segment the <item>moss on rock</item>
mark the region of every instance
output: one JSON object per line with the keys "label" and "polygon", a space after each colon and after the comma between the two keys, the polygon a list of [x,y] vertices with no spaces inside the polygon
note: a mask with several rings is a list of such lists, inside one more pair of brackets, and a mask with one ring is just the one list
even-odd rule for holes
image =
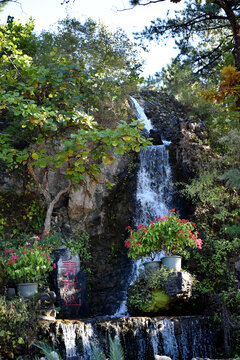
{"label": "moss on rock", "polygon": [[153,290],[151,294],[151,305],[147,308],[146,308],[144,312],[149,313],[156,313],[160,311],[161,310],[168,310],[171,299],[171,297],[163,290]]}
{"label": "moss on rock", "polygon": [[173,272],[169,270],[164,267],[156,270],[149,271],[145,271],[141,272],[139,278],[129,287],[128,291],[127,302],[127,306],[130,314],[135,315],[154,313],[158,313],[159,311],[168,310],[171,299],[171,297],[165,292],[164,287],[165,283],[173,276]]}

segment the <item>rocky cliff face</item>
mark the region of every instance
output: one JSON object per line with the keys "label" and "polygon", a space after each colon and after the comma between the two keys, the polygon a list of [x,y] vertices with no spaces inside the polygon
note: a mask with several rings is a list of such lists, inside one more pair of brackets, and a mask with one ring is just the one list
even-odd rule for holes
{"label": "rocky cliff face", "polygon": [[189,114],[185,108],[172,96],[159,92],[147,90],[143,90],[138,94],[138,99],[145,110],[146,115],[151,119],[152,123],[157,131],[161,133],[162,139],[171,141],[172,161],[174,157],[178,168],[182,173],[183,177],[187,178],[194,175],[198,172],[200,164],[200,159],[205,156],[209,156],[210,150],[207,144],[206,145],[207,135],[205,125],[200,119]]}
{"label": "rocky cliff face", "polygon": [[137,160],[134,154],[123,157],[119,157],[118,164],[107,166],[104,170],[104,175],[110,182],[114,184],[111,189],[107,189],[103,181],[98,184],[87,181],[86,186],[77,191],[72,191],[69,195],[67,206],[60,208],[55,219],[55,227],[61,227],[62,232],[66,237],[85,229],[91,237],[92,251],[92,260],[90,267],[92,273],[88,278],[88,306],[90,315],[100,315],[113,314],[118,308],[120,303],[123,298],[123,293],[131,271],[131,263],[127,256],[126,250],[124,246],[124,240],[126,235],[125,228],[131,221],[134,211],[134,196],[136,185],[136,164]]}

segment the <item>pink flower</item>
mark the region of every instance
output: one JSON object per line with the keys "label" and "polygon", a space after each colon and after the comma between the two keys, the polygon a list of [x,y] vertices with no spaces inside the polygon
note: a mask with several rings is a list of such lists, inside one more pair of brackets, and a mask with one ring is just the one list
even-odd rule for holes
{"label": "pink flower", "polygon": [[38,235],[36,238],[37,241],[41,239],[40,238]]}
{"label": "pink flower", "polygon": [[145,225],[141,224],[137,226],[137,229],[139,229],[143,227]]}
{"label": "pink flower", "polygon": [[203,243],[201,239],[196,239],[195,241],[197,245],[198,249],[202,249],[202,245]]}
{"label": "pink flower", "polygon": [[53,263],[53,269],[56,269],[56,265],[57,264]]}
{"label": "pink flower", "polygon": [[129,240],[125,242],[125,245],[128,249],[131,245],[131,244]]}
{"label": "pink flower", "polygon": [[128,226],[124,229],[126,230],[131,229],[131,226]]}
{"label": "pink flower", "polygon": [[17,260],[17,256],[14,256],[13,254],[12,259]]}

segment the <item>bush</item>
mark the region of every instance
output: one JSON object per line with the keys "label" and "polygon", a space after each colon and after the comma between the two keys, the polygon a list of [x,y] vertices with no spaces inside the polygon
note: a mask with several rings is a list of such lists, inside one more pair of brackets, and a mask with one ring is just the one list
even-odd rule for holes
{"label": "bush", "polygon": [[38,326],[36,308],[36,303],[33,298],[33,300],[25,301],[21,298],[17,297],[12,299],[9,299],[4,296],[0,296],[0,358],[7,359],[15,359],[18,355],[22,354],[26,354],[29,347],[37,337]]}

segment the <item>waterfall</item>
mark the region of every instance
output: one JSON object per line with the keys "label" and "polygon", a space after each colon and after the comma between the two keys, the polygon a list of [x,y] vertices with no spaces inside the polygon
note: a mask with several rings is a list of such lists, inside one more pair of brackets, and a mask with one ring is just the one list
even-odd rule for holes
{"label": "waterfall", "polygon": [[72,323],[68,324],[65,324],[61,323],[59,324],[62,330],[65,346],[66,356],[66,360],[71,359],[77,355],[76,352],[76,325]]}
{"label": "waterfall", "polygon": [[[137,175],[136,206],[136,211],[134,219],[135,226],[142,224],[146,224],[160,216],[162,217],[168,215],[169,211],[169,204],[171,200],[171,192],[172,188],[171,183],[172,180],[171,169],[169,162],[169,154],[167,147],[170,143],[170,142],[163,140],[163,145],[153,145],[149,146],[145,149],[141,149],[139,157],[140,163]],[[145,126],[145,130],[150,131],[153,127],[150,120],[147,117],[143,109],[135,99],[131,97],[131,101],[134,107],[136,115],[138,120],[142,120]],[[126,289],[123,300],[113,317],[126,316],[128,315],[126,303],[127,289]],[[133,263],[132,272],[130,276],[131,280],[130,284],[134,282],[136,279],[142,266],[142,261],[138,260]],[[159,254],[158,261],[162,255],[164,254]]]}
{"label": "waterfall", "polygon": [[137,119],[144,123],[144,127],[147,132],[154,128],[153,127],[151,123],[151,120],[148,119],[144,111],[144,110],[137,101],[137,100],[130,96],[130,100],[132,105],[133,105],[136,115]]}
{"label": "waterfall", "polygon": [[166,142],[162,145],[152,145],[147,147],[147,149],[141,149],[140,154],[140,166],[137,177],[137,189],[136,198],[137,204],[135,218],[135,225],[146,224],[160,216],[168,215],[169,211],[169,207],[168,205],[171,199],[171,168],[169,164],[169,154],[166,146],[170,142]]}
{"label": "waterfall", "polygon": [[92,360],[92,356],[91,345],[93,344],[99,349],[104,352],[107,358],[109,346],[108,336],[119,339],[123,348],[126,360],[154,360],[155,355],[164,355],[168,356],[173,360],[189,360],[195,358],[214,358],[213,339],[215,336],[213,323],[210,318],[193,316],[172,317],[165,318],[153,317],[155,318],[143,317],[136,318],[132,317],[118,318],[120,319],[97,320],[89,322],[75,321],[71,323],[64,324],[60,323],[59,327],[63,332],[63,337],[60,331],[57,332],[55,342],[64,346],[67,360]]}

